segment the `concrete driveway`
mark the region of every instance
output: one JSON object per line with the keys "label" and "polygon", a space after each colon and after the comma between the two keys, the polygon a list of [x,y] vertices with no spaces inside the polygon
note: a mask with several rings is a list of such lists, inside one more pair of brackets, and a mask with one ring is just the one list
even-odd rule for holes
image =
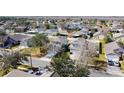
{"label": "concrete driveway", "polygon": [[107,73],[103,71],[99,71],[94,69],[90,69],[90,73],[89,77],[120,77],[118,75],[114,75]]}
{"label": "concrete driveway", "polygon": [[[44,58],[45,57],[39,58],[33,58],[32,56],[32,66],[35,67],[39,67],[39,66],[44,68],[45,67],[50,65],[50,61],[52,60],[48,59]],[[25,64],[30,65],[31,65],[30,61],[30,57],[28,58],[29,60],[29,62],[25,62]]]}
{"label": "concrete driveway", "polygon": [[123,76],[124,78],[124,72],[123,74],[119,67],[112,66],[108,66],[107,69],[107,73],[111,75],[114,75],[122,77]]}

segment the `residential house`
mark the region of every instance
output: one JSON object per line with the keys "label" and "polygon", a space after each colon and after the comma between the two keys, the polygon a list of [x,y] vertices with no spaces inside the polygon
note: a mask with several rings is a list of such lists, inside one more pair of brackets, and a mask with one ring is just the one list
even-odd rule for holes
{"label": "residential house", "polygon": [[105,44],[105,52],[107,59],[108,64],[111,65],[115,66],[119,66],[120,62],[119,64],[119,61],[122,56],[123,53],[124,55],[124,49],[122,49],[115,41],[107,44]]}
{"label": "residential house", "polygon": [[14,70],[12,71],[3,77],[36,77],[36,75],[27,73],[27,72],[22,71],[18,70]]}
{"label": "residential house", "polygon": [[3,48],[8,48],[14,45],[19,44],[19,41],[13,39],[9,36],[0,36],[0,47]]}
{"label": "residential house", "polygon": [[57,35],[58,31],[57,29],[49,29],[44,32],[44,33],[48,35]]}
{"label": "residential house", "polygon": [[1,34],[0,39],[0,43],[1,41],[0,46],[2,48],[9,48],[13,46],[14,45],[20,44],[24,45],[24,41],[25,43],[27,39],[28,40],[30,38],[32,38],[26,35],[16,34],[14,35],[7,36],[6,34],[6,36],[2,36]]}
{"label": "residential house", "polygon": [[27,30],[26,26],[19,26],[15,27],[15,32],[26,32],[27,31],[26,28]]}
{"label": "residential house", "polygon": [[10,35],[10,39],[11,37],[12,39],[18,41],[16,42],[20,42],[20,46],[25,47],[27,47],[27,41],[31,38],[33,37],[31,36],[19,34],[13,34],[15,35]]}
{"label": "residential house", "polygon": [[120,33],[120,32],[124,31],[122,25],[122,23],[118,21],[114,21],[111,28],[111,32],[116,33]]}

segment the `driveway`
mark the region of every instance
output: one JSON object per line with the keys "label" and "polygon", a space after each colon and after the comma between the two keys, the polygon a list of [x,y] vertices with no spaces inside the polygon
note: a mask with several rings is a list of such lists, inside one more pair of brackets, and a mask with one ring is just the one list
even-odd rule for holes
{"label": "driveway", "polygon": [[90,73],[89,77],[118,77],[120,76],[116,75],[109,74],[103,71],[99,71],[94,69],[90,69]]}
{"label": "driveway", "polygon": [[119,77],[124,76],[124,72],[123,74],[119,67],[112,66],[108,66],[107,69],[107,73],[111,75],[121,76]]}
{"label": "driveway", "polygon": [[[45,67],[50,65],[50,59],[44,58],[46,57],[38,58],[33,58],[32,56],[32,66],[35,67],[39,67],[39,66],[44,68]],[[29,59],[29,63],[25,62],[25,64],[30,65],[31,63],[30,62],[30,58],[27,59]]]}
{"label": "driveway", "polygon": [[90,69],[90,75],[88,76],[93,77],[123,77],[124,75],[121,71],[119,67],[112,66],[108,66],[107,69],[106,73],[105,71],[99,71],[94,69]]}

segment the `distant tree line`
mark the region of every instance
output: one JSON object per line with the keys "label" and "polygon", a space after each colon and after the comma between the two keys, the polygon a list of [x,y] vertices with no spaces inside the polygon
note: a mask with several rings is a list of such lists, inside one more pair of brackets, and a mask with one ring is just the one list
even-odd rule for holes
{"label": "distant tree line", "polygon": [[1,16],[0,19],[0,21],[3,21],[14,20],[17,18],[15,17],[11,17]]}

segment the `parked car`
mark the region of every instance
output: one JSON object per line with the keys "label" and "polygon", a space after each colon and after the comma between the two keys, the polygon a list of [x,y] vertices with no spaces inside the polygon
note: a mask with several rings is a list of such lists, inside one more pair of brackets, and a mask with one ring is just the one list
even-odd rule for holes
{"label": "parked car", "polygon": [[119,63],[118,62],[114,62],[114,66],[119,67]]}
{"label": "parked car", "polygon": [[108,65],[110,66],[114,66],[114,65],[113,61],[108,61]]}

